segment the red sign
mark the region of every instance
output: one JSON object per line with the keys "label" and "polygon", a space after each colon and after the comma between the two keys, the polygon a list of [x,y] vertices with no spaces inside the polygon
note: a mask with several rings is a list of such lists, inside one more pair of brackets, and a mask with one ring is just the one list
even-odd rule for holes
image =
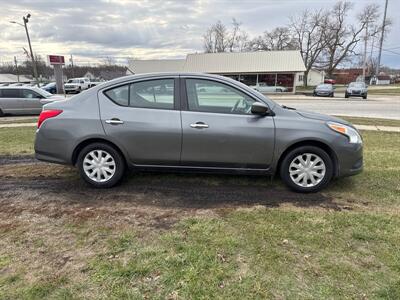
{"label": "red sign", "polygon": [[62,65],[65,64],[64,56],[54,55],[48,55],[49,62],[51,65],[62,64]]}

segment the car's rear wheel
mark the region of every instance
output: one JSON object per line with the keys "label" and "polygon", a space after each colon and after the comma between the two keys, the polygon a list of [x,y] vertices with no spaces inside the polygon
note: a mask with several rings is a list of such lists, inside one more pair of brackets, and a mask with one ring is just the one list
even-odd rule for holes
{"label": "car's rear wheel", "polygon": [[281,177],[285,184],[294,191],[306,193],[309,192],[315,192],[319,191],[327,185],[333,176],[333,162],[329,155],[323,149],[313,146],[301,146],[290,151],[285,157],[282,162],[280,172]]}
{"label": "car's rear wheel", "polygon": [[104,143],[93,143],[83,148],[78,155],[77,163],[81,177],[89,184],[97,188],[109,188],[119,183],[124,173],[125,167],[125,163],[121,154],[113,147]]}

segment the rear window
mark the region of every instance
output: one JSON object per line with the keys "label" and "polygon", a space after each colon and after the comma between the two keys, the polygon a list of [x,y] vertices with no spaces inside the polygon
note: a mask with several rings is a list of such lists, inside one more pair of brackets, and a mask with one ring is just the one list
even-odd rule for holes
{"label": "rear window", "polygon": [[142,108],[169,109],[174,109],[174,79],[158,79],[156,80],[151,80],[138,82],[117,87],[105,91],[105,95],[118,105]]}
{"label": "rear window", "polygon": [[0,92],[0,97],[5,98],[18,98],[19,96],[19,90],[17,89],[1,89]]}

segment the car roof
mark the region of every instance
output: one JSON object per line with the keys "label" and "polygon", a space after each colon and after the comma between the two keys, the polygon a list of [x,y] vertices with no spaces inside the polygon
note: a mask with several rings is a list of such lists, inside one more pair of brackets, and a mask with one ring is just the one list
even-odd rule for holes
{"label": "car roof", "polygon": [[16,86],[10,85],[8,86],[0,86],[0,89],[38,89],[38,87],[36,86]]}

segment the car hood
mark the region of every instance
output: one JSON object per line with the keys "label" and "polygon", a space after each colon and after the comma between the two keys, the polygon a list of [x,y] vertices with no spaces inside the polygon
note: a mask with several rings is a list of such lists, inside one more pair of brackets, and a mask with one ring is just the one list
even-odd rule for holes
{"label": "car hood", "polygon": [[344,120],[343,119],[328,115],[311,112],[299,110],[296,110],[296,113],[305,118],[323,121],[328,122],[328,121],[335,122],[350,126],[354,127],[352,124]]}

